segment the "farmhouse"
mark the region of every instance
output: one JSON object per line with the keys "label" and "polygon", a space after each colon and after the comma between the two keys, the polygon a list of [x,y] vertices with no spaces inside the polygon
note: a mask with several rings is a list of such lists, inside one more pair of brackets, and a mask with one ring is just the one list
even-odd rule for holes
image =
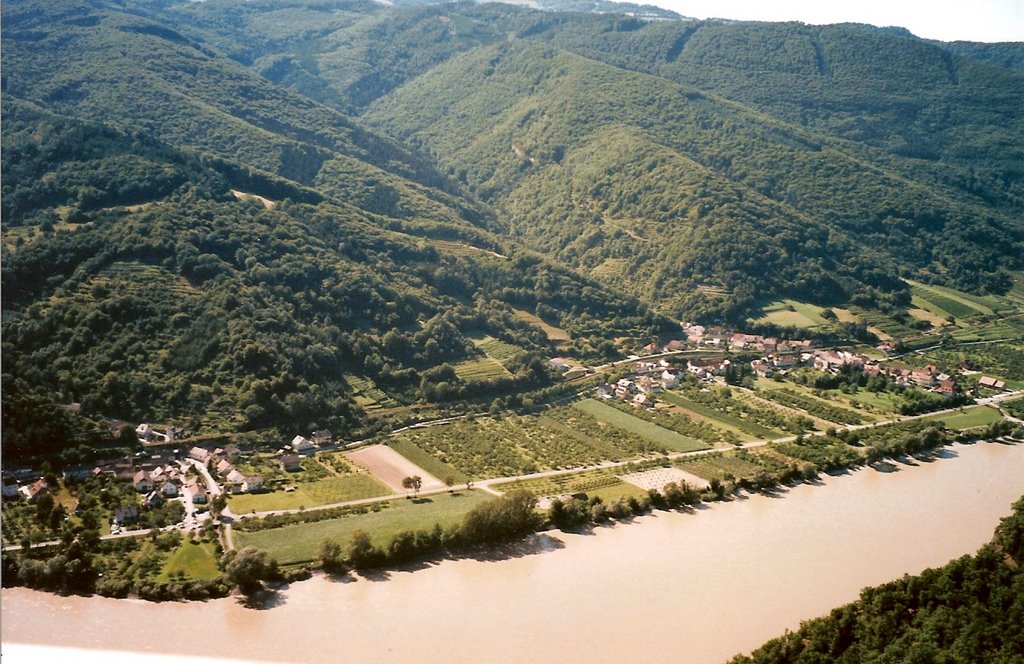
{"label": "farmhouse", "polygon": [[331,431],[326,429],[322,430],[317,430],[311,433],[314,444],[321,446],[330,446],[333,442],[333,437]]}
{"label": "farmhouse", "polygon": [[189,457],[194,460],[198,461],[205,464],[211,456],[209,451],[203,448],[196,446],[198,447],[192,447],[189,452]]}

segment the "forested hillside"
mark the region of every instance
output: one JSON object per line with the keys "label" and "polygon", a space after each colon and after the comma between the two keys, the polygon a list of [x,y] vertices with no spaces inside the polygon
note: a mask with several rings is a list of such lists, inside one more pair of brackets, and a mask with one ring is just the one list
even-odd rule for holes
{"label": "forested hillside", "polygon": [[[381,5],[360,0],[161,0],[145,3],[12,0],[3,4],[3,327],[4,455],[45,453],[95,440],[99,417],[181,423],[196,432],[284,432],[324,425],[339,433],[374,431],[376,414],[461,401],[514,403],[522,392],[550,385],[544,357],[562,353],[592,360],[619,357],[634,341],[672,335],[681,316],[709,322],[741,322],[778,297],[896,311],[911,303],[907,277],[980,293],[1005,291],[1024,260],[1023,76],[1016,46],[927,43],[899,30],[689,21],[649,7],[629,7],[635,15],[605,14],[607,2],[572,2],[574,12],[474,3]],[[500,362],[483,356],[487,336],[510,346]],[[535,317],[571,339],[549,339]]]}

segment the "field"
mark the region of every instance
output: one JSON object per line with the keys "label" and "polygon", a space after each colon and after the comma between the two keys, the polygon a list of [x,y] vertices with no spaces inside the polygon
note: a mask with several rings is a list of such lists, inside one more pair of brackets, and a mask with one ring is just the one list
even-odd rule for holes
{"label": "field", "polygon": [[452,365],[457,376],[461,379],[468,382],[477,381],[491,381],[497,379],[512,377],[510,373],[501,362],[489,357],[481,358],[473,358],[461,361]]}
{"label": "field", "polygon": [[715,479],[722,481],[730,478],[741,479],[752,477],[763,469],[758,464],[739,458],[734,454],[716,455],[718,454],[698,457],[679,464],[681,468],[707,480]]}
{"label": "field", "polygon": [[912,288],[912,294],[934,305],[926,308],[938,314],[937,308],[956,318],[968,317],[980,314],[990,314],[994,312],[993,305],[997,303],[976,296],[972,296],[952,289],[910,281]]}
{"label": "field", "polygon": [[510,415],[499,419],[479,418],[458,421],[446,425],[402,432],[393,437],[393,441],[409,441],[423,452],[454,468],[470,479],[496,478],[529,474],[544,470],[577,467],[597,463],[607,458],[607,452],[602,446],[592,445],[585,440],[543,425],[536,417]]}
{"label": "field", "polygon": [[418,475],[422,481],[422,489],[439,488],[443,486],[442,481],[386,445],[373,445],[356,451],[345,453],[346,458],[352,462],[368,470],[373,477],[396,492],[400,492],[404,490],[402,483],[405,478]]}
{"label": "field", "polygon": [[359,406],[369,412],[376,410],[398,406],[396,402],[379,389],[370,379],[352,374],[344,374],[344,380],[352,388],[354,399]]}
{"label": "field", "polygon": [[942,421],[948,429],[965,430],[985,426],[1000,421],[1002,417],[998,410],[987,406],[964,409],[963,412],[934,415],[922,419],[929,421]]}
{"label": "field", "polygon": [[570,335],[563,329],[554,326],[544,321],[539,317],[534,314],[518,309],[512,309],[520,319],[529,324],[539,328],[544,331],[549,340],[559,342],[570,340]]}
{"label": "field", "polygon": [[595,267],[591,270],[591,276],[598,278],[613,278],[621,275],[626,265],[626,260],[619,258],[607,258],[600,264]]}
{"label": "field", "polygon": [[574,406],[580,410],[621,429],[633,433],[669,450],[679,452],[685,452],[708,449],[708,445],[700,441],[679,434],[634,416],[592,399],[587,399]]}
{"label": "field", "polygon": [[525,352],[523,348],[507,343],[483,333],[479,333],[469,337],[470,341],[488,357],[503,363]]}
{"label": "field", "polygon": [[368,475],[361,474],[338,477],[329,477],[312,482],[295,484],[295,491],[278,491],[267,493],[243,494],[234,495],[229,498],[229,505],[232,511],[238,514],[309,507],[390,495],[392,491]]}
{"label": "field", "polygon": [[800,302],[795,300],[786,299],[770,303],[764,309],[764,315],[755,323],[769,323],[785,327],[792,327],[812,329],[827,325],[827,321],[820,315],[823,308],[818,306]]}
{"label": "field", "polygon": [[840,407],[810,395],[797,392],[788,388],[782,388],[771,390],[759,390],[758,394],[763,397],[792,408],[797,408],[823,421],[844,424],[859,424],[863,422],[863,418],[860,414]]}
{"label": "field", "polygon": [[548,410],[539,419],[540,425],[547,429],[578,440],[595,449],[608,460],[616,461],[649,454],[653,447],[649,440],[633,433],[623,430],[572,406],[568,406]]}
{"label": "field", "polygon": [[468,481],[468,476],[456,469],[432,456],[418,447],[408,438],[395,437],[388,441],[388,446],[414,464],[435,477],[443,481],[449,478],[456,484],[462,484]]}
{"label": "field", "polygon": [[478,491],[464,491],[453,494],[439,494],[414,500],[399,499],[389,503],[386,509],[310,523],[296,524],[254,532],[235,531],[234,536],[236,547],[254,546],[264,550],[284,565],[314,560],[320,541],[325,538],[333,538],[345,547],[354,531],[363,530],[369,533],[377,546],[385,545],[398,532],[413,530],[429,530],[438,522],[444,527],[456,525],[475,506],[494,498]]}
{"label": "field", "polygon": [[552,477],[515,481],[492,486],[494,489],[504,492],[519,490],[526,490],[540,497],[551,497],[585,492],[590,498],[596,496],[607,502],[620,498],[639,497],[646,495],[646,491],[622,481],[617,475],[622,472],[622,468],[604,468]]}
{"label": "field", "polygon": [[190,540],[186,540],[168,557],[158,580],[167,581],[174,575],[183,574],[186,578],[200,580],[217,578],[221,573],[217,566],[217,561],[213,544],[207,542],[199,543],[194,543]]}
{"label": "field", "polygon": [[706,417],[715,422],[721,422],[758,439],[771,439],[783,437],[785,435],[748,419],[737,416],[693,400],[677,392],[667,391],[660,394],[659,398],[669,403],[702,416]]}

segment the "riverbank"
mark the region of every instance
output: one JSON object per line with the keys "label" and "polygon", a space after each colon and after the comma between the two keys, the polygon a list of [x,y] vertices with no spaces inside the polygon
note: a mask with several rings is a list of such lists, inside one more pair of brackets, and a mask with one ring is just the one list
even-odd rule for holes
{"label": "riverbank", "polygon": [[686,662],[721,662],[856,597],[859,589],[940,564],[981,547],[1024,489],[1024,445],[982,444],[951,446],[931,461],[895,462],[889,473],[865,467],[839,477],[824,475],[819,483],[798,485],[778,494],[756,494],[698,509],[699,514],[670,511],[639,517],[633,526],[534,536],[528,552],[498,560],[459,559],[421,564],[413,573],[405,569],[338,580],[320,575],[282,589],[270,610],[253,610],[237,597],[197,603],[158,603],[54,595],[23,589],[4,589],[2,630],[3,642],[270,661],[336,661],[340,653],[354,661],[475,661],[598,662],[651,660],[667,654]]}

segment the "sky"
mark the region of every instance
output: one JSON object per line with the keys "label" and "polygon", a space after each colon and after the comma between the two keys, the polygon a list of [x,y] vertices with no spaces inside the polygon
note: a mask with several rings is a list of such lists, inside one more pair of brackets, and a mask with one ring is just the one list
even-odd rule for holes
{"label": "sky", "polygon": [[631,0],[639,4],[652,4],[666,8],[688,17],[773,21],[799,21],[812,24],[848,22],[866,23],[878,26],[903,26],[919,37],[947,41],[963,40],[988,42],[1005,41],[1024,41],[1024,0],[736,0]]}

